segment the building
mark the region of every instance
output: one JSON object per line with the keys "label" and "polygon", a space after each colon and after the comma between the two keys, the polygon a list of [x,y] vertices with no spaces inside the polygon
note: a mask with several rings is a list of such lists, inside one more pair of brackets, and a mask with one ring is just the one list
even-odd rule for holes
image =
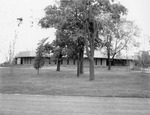
{"label": "building", "polygon": [[[35,56],[36,56],[35,52],[25,51],[24,52],[20,52],[16,55],[15,59],[16,65],[33,65]],[[130,58],[131,59],[125,59],[125,57],[121,57],[119,58],[115,58],[112,62],[112,66],[127,66],[127,65],[131,67],[129,68],[133,68],[134,66],[134,59]],[[103,55],[96,51],[94,57],[94,62],[95,66],[106,66],[108,65],[108,61],[107,57]],[[75,59],[74,59],[63,57],[61,61],[61,65],[68,66],[66,65],[73,66],[77,64],[77,60]],[[46,56],[45,59],[45,65],[47,66],[52,65],[56,65],[56,60],[53,60],[49,57],[51,56]],[[89,62],[87,57],[85,54],[84,59],[84,66],[89,66]]]}

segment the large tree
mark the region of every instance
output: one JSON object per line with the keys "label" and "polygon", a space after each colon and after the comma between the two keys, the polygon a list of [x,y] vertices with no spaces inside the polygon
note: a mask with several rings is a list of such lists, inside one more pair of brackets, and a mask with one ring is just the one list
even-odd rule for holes
{"label": "large tree", "polygon": [[[68,58],[73,58],[77,60],[77,76],[80,76],[80,74],[83,74],[83,59],[84,53],[85,41],[84,37],[80,36],[77,37],[76,34],[76,28],[73,26],[77,25],[70,22],[65,22],[62,27],[61,29],[61,33],[65,35],[65,36],[62,37],[68,40],[64,43],[66,43],[66,49],[68,50],[66,50]],[[68,26],[69,25],[71,26]]]}
{"label": "large tree", "polygon": [[125,12],[126,12],[126,8],[120,4],[115,3],[111,2],[108,0],[61,0],[60,2],[60,6],[56,7],[57,6],[48,6],[45,10],[45,17],[41,19],[40,23],[42,27],[48,28],[49,27],[54,27],[59,30],[60,29],[62,29],[62,27],[67,21],[68,26],[66,27],[73,27],[74,29],[73,35],[77,37],[75,38],[80,38],[80,37],[84,38],[85,42],[86,52],[87,55],[89,60],[90,80],[94,80],[94,55],[95,45],[95,41],[99,36],[99,34],[102,29],[103,24],[102,23],[99,19],[101,14],[108,12],[110,13],[113,18],[118,19],[119,19],[121,14]]}
{"label": "large tree", "polygon": [[[108,24],[104,30],[104,34],[105,33],[103,37],[104,37],[104,41],[106,48],[107,49],[103,50],[107,52],[108,62],[108,70],[112,69],[111,68],[111,64],[116,55],[120,53],[124,50],[126,50],[130,47],[133,46],[137,47],[138,45],[138,43],[136,39],[139,35],[140,32],[138,27],[131,21],[129,21],[125,19],[121,18],[121,19],[115,22],[116,23]],[[111,23],[111,20],[106,20],[110,23]]]}

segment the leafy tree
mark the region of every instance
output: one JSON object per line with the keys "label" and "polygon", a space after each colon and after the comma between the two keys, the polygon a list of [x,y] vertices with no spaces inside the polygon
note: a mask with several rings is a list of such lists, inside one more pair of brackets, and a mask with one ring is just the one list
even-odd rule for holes
{"label": "leafy tree", "polygon": [[54,27],[59,30],[65,25],[63,24],[67,24],[66,27],[68,27],[70,30],[73,29],[72,34],[76,39],[79,38],[84,38],[84,42],[86,49],[86,53],[88,57],[90,65],[89,67],[90,73],[90,80],[94,80],[94,56],[95,44],[95,40],[99,37],[99,33],[102,29],[103,24],[102,23],[99,19],[100,17],[101,19],[100,14],[107,12],[111,13],[111,16],[116,19],[118,19],[120,18],[120,14],[124,13],[126,11],[125,7],[119,4],[113,4],[108,0],[62,0],[60,1],[60,5],[59,7],[53,6],[48,6],[45,10],[45,17],[41,19],[40,23],[42,27],[46,28],[50,27]]}
{"label": "leafy tree", "polygon": [[72,39],[72,43],[67,45],[67,56],[70,58],[76,59],[77,61],[77,76],[79,77],[81,73],[82,75],[84,71],[83,70],[83,63],[84,49],[84,38],[79,38],[75,40]]}
{"label": "leafy tree", "polygon": [[[46,15],[45,17],[41,19],[40,23],[43,28],[46,28],[53,27],[57,29],[57,38],[56,37],[57,41],[58,41],[58,39],[63,39],[59,41],[62,41],[63,46],[67,46],[67,51],[68,53],[66,54],[69,54],[68,57],[77,57],[79,56],[73,56],[76,54],[79,54],[80,59],[78,58],[78,63],[80,66],[80,69],[76,69],[79,70],[80,70],[80,74],[84,73],[83,72],[83,59],[84,49],[83,40],[76,39],[73,34],[74,33],[68,30],[71,29],[73,30],[73,27],[72,29],[69,21],[65,21],[67,20],[71,20],[69,19],[69,15],[66,16],[68,10],[65,7],[65,6],[67,2],[65,4],[62,2],[66,2],[62,0],[61,2],[61,6],[60,7],[52,6],[51,5],[47,7],[46,7],[45,11]],[[65,42],[63,42],[64,40],[64,38],[68,38],[69,36],[70,40],[65,40]],[[79,44],[82,44],[82,46],[81,45],[79,49]],[[74,44],[77,43],[78,45]],[[65,19],[66,17],[66,20],[63,20]],[[62,46],[60,47],[61,48],[63,47]],[[77,51],[78,51],[80,52],[78,53]],[[79,66],[77,66],[78,68],[79,68]],[[67,26],[69,26],[70,24],[70,27]],[[63,34],[62,32],[63,30]],[[82,47],[82,49],[80,48]],[[61,51],[60,49],[59,51]],[[80,62],[81,64],[79,64]],[[75,34],[75,31],[74,32]],[[57,46],[58,48],[58,45]],[[78,47],[78,50],[77,49]]]}
{"label": "leafy tree", "polygon": [[36,50],[36,57],[35,58],[33,67],[36,69],[38,74],[39,74],[39,69],[43,67],[45,62],[44,60],[45,56],[44,58],[45,52],[44,44],[45,42],[48,38],[45,38],[41,40],[38,44],[38,46]]}
{"label": "leafy tree", "polygon": [[[125,50],[132,46],[138,47],[138,41],[137,43],[136,39],[139,35],[140,32],[138,27],[132,22],[130,21],[125,20],[127,19],[122,19],[121,17],[121,20],[119,20],[116,22],[110,25],[108,24],[104,30],[104,34],[105,33],[103,37],[104,37],[104,41],[103,41],[105,44],[106,48],[107,49],[103,50],[107,52],[108,62],[108,70],[112,69],[111,68],[111,63],[116,55],[120,53],[121,53],[122,50]],[[110,22],[111,22],[111,20],[107,20]]]}
{"label": "leafy tree", "polygon": [[60,71],[60,68],[62,57],[66,55],[66,45],[69,41],[68,40],[67,34],[66,36],[64,33],[61,32],[63,31],[57,30],[56,35],[56,41],[55,39],[53,43],[55,47],[54,49],[53,56],[54,57],[57,59],[57,69],[55,70]]}
{"label": "leafy tree", "polygon": [[57,62],[57,67],[56,71],[60,71],[60,69],[62,57],[66,55],[66,43],[68,43],[67,39],[64,37],[68,37],[63,35],[65,34],[60,33],[62,32],[57,30],[56,33],[56,39],[52,41],[54,42],[50,43],[46,43],[44,47],[45,47],[45,52],[50,54],[51,53],[52,53],[51,58]]}
{"label": "leafy tree", "polygon": [[[111,5],[109,1],[94,1],[85,0],[81,1],[80,2],[82,9],[82,11],[80,11],[79,16],[75,16],[77,17],[74,19],[79,18],[81,21],[82,19],[82,22],[78,28],[81,28],[83,31],[78,32],[77,36],[83,36],[85,39],[86,52],[89,59],[90,67],[90,80],[94,80],[94,57],[95,41],[98,37],[99,33],[99,30],[100,32],[102,28],[103,30],[103,26],[105,26],[99,18],[101,19],[101,16],[99,15],[104,15],[104,13],[96,12],[98,11],[105,12],[109,12],[111,14],[112,20],[118,20],[120,18],[120,14],[123,13],[123,15],[126,11],[126,10],[123,6],[119,4],[120,5],[115,4]],[[79,6],[79,3],[78,5],[75,6]],[[72,8],[74,7],[73,5]],[[77,13],[75,14],[78,15]],[[75,9],[74,11],[76,11]],[[81,25],[82,23],[82,27]]]}
{"label": "leafy tree", "polygon": [[60,36],[59,39],[63,39],[65,40],[64,44],[65,42],[65,48],[66,56],[69,58],[77,59],[77,76],[80,76],[80,74],[83,74],[83,63],[84,47],[84,38],[78,37],[80,38],[73,38],[75,37],[71,35],[71,31],[66,29],[65,30],[63,25],[63,29],[62,29],[60,34],[58,35]]}

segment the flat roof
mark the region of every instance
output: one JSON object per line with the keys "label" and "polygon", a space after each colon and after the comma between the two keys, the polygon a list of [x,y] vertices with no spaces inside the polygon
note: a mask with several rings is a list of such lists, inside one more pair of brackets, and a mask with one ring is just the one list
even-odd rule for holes
{"label": "flat roof", "polygon": [[15,56],[16,58],[21,57],[35,57],[36,55],[37,54],[33,51],[23,51],[21,52],[20,52]]}
{"label": "flat roof", "polygon": [[[15,58],[24,57],[35,57],[36,55],[37,54],[33,51],[21,51],[23,52],[19,52],[15,57]],[[99,51],[97,49],[94,53],[94,58],[107,58],[107,55],[105,55]],[[134,56],[127,56],[129,57],[124,56],[121,56],[113,58],[116,59],[125,59],[134,60],[137,58]],[[84,53],[84,57],[87,57],[86,53],[85,55]],[[46,56],[48,57],[51,55]]]}

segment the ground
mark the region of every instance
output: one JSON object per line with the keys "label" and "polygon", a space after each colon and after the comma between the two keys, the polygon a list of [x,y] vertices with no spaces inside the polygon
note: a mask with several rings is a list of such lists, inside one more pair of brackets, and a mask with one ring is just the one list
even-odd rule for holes
{"label": "ground", "polygon": [[10,94],[0,94],[0,115],[150,115],[150,108],[149,110],[150,104],[150,98],[129,98],[103,97],[91,97],[71,96],[61,96],[41,95],[28,95],[20,94],[22,95]]}
{"label": "ground", "polygon": [[103,68],[101,67],[95,68],[95,81],[89,81],[88,70],[86,67],[84,71],[84,75],[82,75],[78,78],[77,76],[76,78],[76,68],[74,67],[62,67],[60,72],[56,72],[54,67],[50,67],[44,68],[40,71],[40,75],[37,75],[37,71],[32,68],[29,68],[15,67],[12,74],[10,76],[10,69],[8,68],[0,68],[0,93],[7,94],[29,94],[34,95],[32,94],[41,95],[46,95],[77,96],[81,96],[102,97],[126,97],[150,98],[150,73],[145,73],[137,71],[129,71],[128,69],[124,68],[116,68],[110,71],[107,70],[107,68]]}

